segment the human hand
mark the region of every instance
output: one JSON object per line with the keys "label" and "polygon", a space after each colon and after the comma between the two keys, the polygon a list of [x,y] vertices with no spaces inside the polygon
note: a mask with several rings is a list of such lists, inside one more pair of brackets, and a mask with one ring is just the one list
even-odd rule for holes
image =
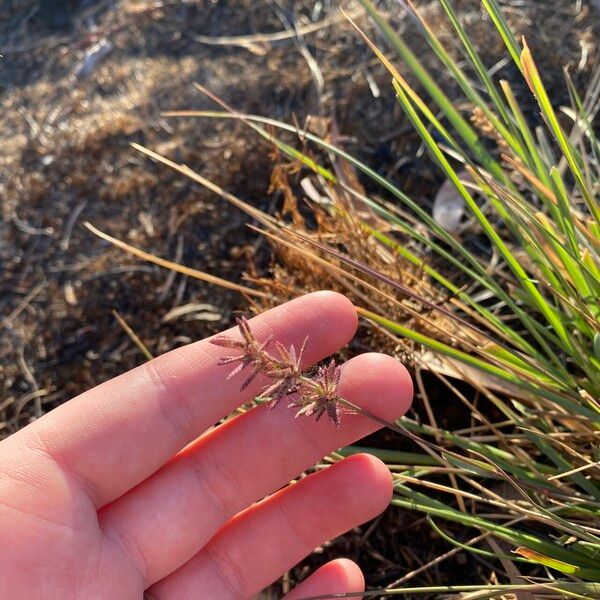
{"label": "human hand", "polygon": [[[386,466],[370,455],[355,455],[283,489],[279,489],[329,452],[372,432],[377,426],[361,415],[345,415],[338,429],[329,420],[296,419],[283,402],[272,410],[262,405],[212,429],[213,424],[258,393],[262,381],[258,379],[241,393],[238,379],[227,380],[217,361],[226,351],[203,340],[164,355],[76,397],[0,443],[0,588],[3,599],[140,599],[145,592],[155,600],[250,598],[319,545],[380,513],[388,504],[392,483]],[[348,342],[356,330],[356,313],[347,298],[331,292],[319,292],[299,298],[251,319],[252,329],[261,340],[271,335],[285,345],[300,344],[307,334],[311,337],[304,357],[307,365],[319,361]],[[340,390],[344,397],[390,421],[407,411],[412,395],[412,383],[406,371],[396,360],[380,354],[364,354],[344,364]],[[340,559],[323,566],[286,596],[290,600],[317,594],[362,591],[364,582],[357,564]]]}

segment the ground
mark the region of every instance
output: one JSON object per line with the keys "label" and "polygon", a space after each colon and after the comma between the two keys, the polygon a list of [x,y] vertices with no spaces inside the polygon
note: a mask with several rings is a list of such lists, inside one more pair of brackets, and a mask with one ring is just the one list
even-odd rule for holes
{"label": "ground", "polygon": [[[388,88],[388,78],[330,0],[274,2],[186,0],[57,1],[7,0],[0,2],[0,76],[2,151],[0,155],[0,332],[0,436],[5,436],[74,395],[145,360],[110,312],[116,309],[155,355],[226,327],[247,304],[238,294],[148,265],[103,242],[82,226],[85,221],[142,249],[237,282],[253,268],[266,275],[273,257],[269,246],[246,227],[247,218],[208,191],[166,168],[153,164],[129,146],[136,141],[189,166],[227,190],[266,210],[279,210],[283,199],[269,191],[273,150],[239,123],[161,117],[162,110],[214,107],[192,85],[199,82],[241,110],[304,123],[308,115],[335,120],[347,147],[427,204],[442,181],[429,164],[414,158],[418,144]],[[547,84],[560,104],[569,101],[560,68],[568,64],[576,82],[583,86],[591,68],[599,36],[586,2],[503,2],[509,18],[519,33],[526,33]],[[333,542],[290,573],[292,583],[332,555],[346,555],[359,561],[367,570],[368,585],[382,587],[434,557],[440,549],[429,541],[418,517],[390,511],[375,522]],[[453,2],[482,50],[487,65],[494,65],[501,51],[475,0]],[[302,44],[293,36],[277,41],[254,40],[240,47],[219,37],[283,31],[292,24],[302,27],[328,19],[318,32],[307,33]],[[429,54],[397,2],[379,2],[423,58]],[[447,574],[464,567],[467,557],[461,554],[411,581],[414,585],[444,581]],[[426,16],[451,47],[454,39],[440,19],[437,2],[419,2]],[[439,65],[431,64],[451,95],[455,87]],[[98,45],[109,53],[95,64],[90,56]],[[501,64],[502,76],[518,81],[516,70]],[[173,307],[190,306],[187,316],[172,316]],[[537,121],[535,103],[526,112],[532,122]],[[353,2],[342,2],[352,12],[357,8]]]}

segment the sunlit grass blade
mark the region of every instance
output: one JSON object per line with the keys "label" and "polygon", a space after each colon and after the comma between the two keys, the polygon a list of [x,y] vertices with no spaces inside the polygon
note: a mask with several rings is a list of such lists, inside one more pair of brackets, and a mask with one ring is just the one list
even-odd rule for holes
{"label": "sunlit grass blade", "polygon": [[594,569],[576,566],[551,557],[546,556],[540,553],[525,547],[519,547],[514,552],[519,555],[550,568],[566,574],[573,575],[587,579],[591,579],[595,581],[600,581],[600,568]]}
{"label": "sunlit grass blade", "polygon": [[499,94],[492,84],[482,63],[476,53],[459,21],[446,0],[440,1],[465,47],[467,55],[471,60],[476,71],[485,85],[489,87],[488,91],[497,109],[504,118],[508,126],[504,125],[488,106],[486,102],[480,95],[477,90],[457,63],[451,57],[433,31],[419,13],[410,0],[406,0],[412,9],[413,13],[420,23],[426,39],[435,53],[452,75],[469,101],[479,108],[498,134],[518,156],[523,155],[523,148],[520,141],[508,129],[513,126],[508,119],[508,115]]}
{"label": "sunlit grass blade", "polygon": [[[548,173],[548,167],[545,163],[523,114],[515,97],[509,82],[505,80],[501,80],[500,85],[507,101],[519,131],[525,143],[527,150],[527,155],[525,162],[530,165],[533,171],[547,189],[550,184]],[[522,160],[525,157],[521,155]]]}
{"label": "sunlit grass blade", "polygon": [[482,4],[488,13],[491,19],[502,38],[510,55],[518,68],[522,71],[522,65],[520,59],[521,50],[514,35],[505,18],[496,0],[482,0]]}
{"label": "sunlit grass blade", "polygon": [[[387,21],[375,8],[370,0],[359,0],[371,17],[382,31],[387,39],[404,63],[406,63],[422,84],[434,101],[441,109],[474,157],[487,169],[503,180],[504,175],[498,163],[486,149],[481,142],[477,133],[471,125],[460,113],[423,65],[398,34],[393,29]],[[402,79],[395,77],[401,83]]]}
{"label": "sunlit grass blade", "polygon": [[153,356],[147,347],[127,322],[121,315],[117,310],[112,310],[111,312],[121,327],[126,333],[147,360],[152,360]]}
{"label": "sunlit grass blade", "polygon": [[585,554],[574,549],[567,549],[560,545],[522,531],[505,527],[487,519],[466,514],[450,507],[439,501],[400,483],[396,482],[394,488],[397,495],[392,499],[391,504],[408,509],[415,508],[429,515],[436,516],[448,521],[453,521],[471,527],[491,532],[497,537],[516,547],[523,547],[541,554],[580,568],[585,568],[594,570],[598,568],[597,562]]}
{"label": "sunlit grass blade", "polygon": [[[417,587],[412,586],[394,587],[356,592],[347,592],[335,594],[336,598],[358,598],[368,597],[425,595],[439,597],[441,593],[445,597],[460,598],[467,600],[495,600],[521,592],[525,594],[539,594],[540,598],[548,597],[553,598],[568,598],[585,600],[596,599],[600,591],[600,584],[584,582],[555,581],[550,583],[532,583],[468,585],[464,584],[427,586]],[[302,598],[304,600],[331,600],[331,593]]]}
{"label": "sunlit grass blade", "polygon": [[134,256],[157,265],[182,274],[244,294],[260,298],[266,298],[265,292],[247,287],[186,266],[161,258],[132,246],[101,231],[86,221],[85,225],[90,231],[99,237]]}
{"label": "sunlit grass blade", "polygon": [[525,41],[523,41],[523,49],[521,55],[521,62],[525,77],[540,106],[541,111],[548,125],[560,147],[589,210],[596,223],[600,223],[600,207],[597,200],[590,191],[582,175],[581,167],[576,161],[573,150],[558,121],[557,117],[541,79],[538,70],[531,53]]}
{"label": "sunlit grass blade", "polygon": [[[467,190],[434,140],[415,110],[403,90],[397,87],[398,96],[409,117],[425,142],[431,153],[446,175],[451,180],[471,211],[478,221],[494,245],[500,252],[520,283],[527,292],[539,310],[546,318],[563,343],[569,348],[570,344],[569,337],[563,324],[557,316],[555,311],[541,294],[526,272],[515,258],[505,243],[500,237]],[[547,344],[545,349],[549,350]]]}
{"label": "sunlit grass blade", "polygon": [[[449,0],[439,0],[442,6],[459,37],[466,53],[481,82],[484,86],[495,108],[508,127],[512,127],[512,120],[510,119],[508,111],[495,85],[468,34],[461,23],[459,18],[450,4]],[[413,6],[413,12],[418,16],[418,12]],[[428,35],[430,30],[427,27]]]}

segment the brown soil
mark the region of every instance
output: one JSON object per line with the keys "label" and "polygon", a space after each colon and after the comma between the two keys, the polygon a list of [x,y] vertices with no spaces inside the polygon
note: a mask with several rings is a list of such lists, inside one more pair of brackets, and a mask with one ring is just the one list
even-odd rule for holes
{"label": "brown soil", "polygon": [[[388,78],[347,24],[341,21],[306,38],[307,48],[323,75],[323,91],[317,94],[318,76],[293,39],[244,47],[201,43],[196,36],[227,36],[284,30],[276,3],[250,2],[122,0],[116,9],[114,2],[38,2],[31,0],[5,0],[0,3],[0,75],[2,150],[0,157],[0,317],[0,436],[8,435],[70,397],[140,363],[144,359],[110,312],[117,309],[154,355],[226,327],[245,302],[237,294],[145,264],[104,243],[82,226],[85,221],[139,248],[237,282],[252,263],[264,274],[272,258],[268,245],[246,228],[246,217],[203,188],[137,154],[128,144],[137,142],[190,166],[215,183],[266,210],[278,210],[283,199],[268,192],[272,164],[271,150],[243,126],[229,122],[162,118],[161,110],[214,107],[192,85],[196,80],[241,110],[304,123],[308,115],[334,117],[348,147],[427,204],[441,181],[429,163],[413,158],[418,144],[389,90]],[[430,537],[419,516],[389,511],[374,523],[342,537],[321,549],[289,574],[292,583],[333,555],[354,557],[365,569],[369,586],[382,587],[449,548]],[[568,102],[560,67],[569,64],[577,84],[586,80],[598,40],[587,6],[564,0],[510,3],[508,13],[517,31],[525,33],[557,102]],[[474,0],[453,2],[473,32],[487,64],[493,66],[502,50]],[[489,567],[464,554],[411,580],[412,585],[453,582],[468,562],[473,581],[489,576]],[[302,25],[337,14],[335,1],[279,3],[287,17]],[[76,76],[84,57],[98,41],[109,41],[114,48],[87,78]],[[172,308],[187,304],[207,304],[194,319],[163,320]],[[421,2],[425,15],[452,47],[452,35],[441,24],[436,2]],[[451,95],[455,87],[449,77],[433,62],[439,79]],[[420,56],[429,54],[417,35],[407,37]],[[501,74],[523,89],[515,71],[506,65]],[[400,16],[397,3],[391,0],[380,6]],[[383,433],[369,443],[391,444]],[[527,117],[536,121],[536,107],[530,104]],[[415,28],[399,16],[397,26]]]}

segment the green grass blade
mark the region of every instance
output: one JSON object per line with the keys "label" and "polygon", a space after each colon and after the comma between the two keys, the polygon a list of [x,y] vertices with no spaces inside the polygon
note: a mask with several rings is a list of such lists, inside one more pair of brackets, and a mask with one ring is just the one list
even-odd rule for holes
{"label": "green grass blade", "polygon": [[564,325],[558,317],[555,311],[541,294],[526,272],[512,254],[505,243],[500,237],[471,196],[454,171],[414,109],[406,94],[400,88],[396,88],[401,102],[411,120],[420,134],[434,158],[446,175],[454,184],[460,194],[490,240],[502,255],[518,280],[567,348],[571,346],[570,340]]}
{"label": "green grass blade", "polygon": [[[521,144],[490,109],[463,71],[447,52],[437,37],[409,0],[415,16],[421,24],[425,37],[433,51],[448,69],[469,101],[479,108],[498,133],[511,149],[520,156],[523,154],[524,150]],[[464,44],[468,38],[456,17],[451,20]],[[490,85],[493,91],[492,100],[498,99],[499,110],[509,119],[500,97],[494,87]],[[480,69],[488,80],[487,71],[477,56],[478,65],[475,65],[476,70]],[[446,1],[440,0],[448,15],[453,14]],[[473,53],[476,57],[474,49],[470,46]],[[471,57],[467,49],[467,54]]]}
{"label": "green grass blade", "polygon": [[588,188],[580,166],[577,162],[572,148],[559,123],[528,46],[524,42],[524,47],[520,57],[525,77],[531,90],[538,102],[542,113],[548,125],[560,147],[589,210],[596,223],[600,223],[600,207],[596,199]]}
{"label": "green grass blade", "polygon": [[510,54],[518,68],[523,71],[520,59],[521,50],[513,34],[511,29],[506,21],[496,0],[482,0],[482,4],[486,10],[501,36]]}
{"label": "green grass blade", "polygon": [[522,378],[512,373],[483,360],[466,353],[411,329],[366,309],[359,308],[357,312],[366,318],[386,328],[394,333],[412,340],[434,351],[450,357],[477,368],[489,374],[514,384],[523,389],[548,399],[568,411],[580,414],[600,424],[600,405],[595,411],[578,404],[568,397],[561,395],[551,388],[533,385]]}
{"label": "green grass blade", "polygon": [[[503,80],[499,82],[506,98],[514,119],[517,124],[518,129],[524,140],[530,160],[526,161],[532,170],[537,176],[546,186],[550,186],[550,179],[548,175],[548,169],[543,160],[533,136],[511,88],[507,81]],[[547,206],[552,206],[550,202]]]}
{"label": "green grass blade", "polygon": [[506,124],[510,125],[511,121],[506,107],[499,93],[472,42],[470,37],[464,28],[448,0],[439,0],[449,19],[461,41],[468,57],[480,80],[485,87],[492,101],[494,106]]}
{"label": "green grass blade", "polygon": [[497,537],[517,547],[522,546],[547,556],[581,568],[598,569],[598,564],[587,555],[577,551],[565,548],[561,545],[547,541],[531,534],[503,526],[483,518],[463,513],[425,495],[399,483],[395,483],[394,488],[396,494],[401,494],[404,498],[394,496],[391,503],[406,509],[416,509],[427,514],[493,533]]}
{"label": "green grass blade", "polygon": [[462,116],[416,56],[409,48],[398,33],[393,29],[385,18],[379,13],[370,0],[359,0],[373,20],[379,27],[390,44],[418,79],[436,104],[440,107],[447,118],[475,158],[488,170],[501,180],[505,179],[504,174],[498,162],[494,159],[481,142],[477,133],[467,120]]}

